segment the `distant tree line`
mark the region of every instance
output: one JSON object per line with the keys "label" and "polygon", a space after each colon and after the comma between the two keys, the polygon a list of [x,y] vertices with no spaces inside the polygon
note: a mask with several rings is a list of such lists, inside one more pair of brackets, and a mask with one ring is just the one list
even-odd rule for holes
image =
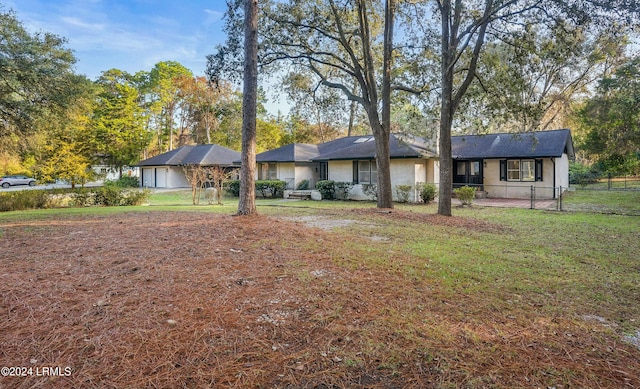
{"label": "distant tree line", "polygon": [[[143,159],[186,145],[210,143],[241,150],[242,94],[229,81],[221,80],[213,85],[205,76],[197,76],[178,62],[168,61],[159,62],[150,71],[142,70],[134,74],[117,69],[105,70],[95,82],[73,72],[76,60],[65,39],[48,33],[28,33],[13,11],[0,10],[0,129],[0,175],[26,173],[45,181],[61,179],[74,183],[84,182],[92,178],[91,165],[107,165],[117,170]],[[295,109],[286,117],[269,115],[264,108],[265,97],[262,91],[259,96],[257,150],[261,152],[294,142],[317,143],[343,135],[341,117],[322,117]],[[367,132],[365,126],[358,126],[361,133]]]}
{"label": "distant tree line", "polygon": [[[294,142],[318,143],[349,134],[377,133],[378,141],[390,132],[407,132],[443,141],[452,132],[476,133],[530,131],[564,127],[572,128],[581,161],[605,171],[637,173],[640,165],[639,75],[640,57],[632,51],[638,11],[629,0],[607,2],[573,1],[399,2],[388,0],[380,4],[366,0],[324,0],[312,3],[281,1],[260,1],[259,60],[262,85],[280,93],[292,108],[287,116],[267,114],[265,91],[258,92],[256,151],[260,152]],[[76,60],[65,39],[46,32],[29,33],[12,10],[0,10],[0,174],[30,173],[43,180],[64,179],[75,183],[88,180],[91,165],[106,164],[118,169],[143,159],[188,144],[216,143],[237,150],[241,149],[242,93],[236,88],[241,61],[236,52],[242,45],[242,1],[230,1],[226,20],[229,42],[210,56],[205,76],[197,76],[177,62],[158,62],[153,68],[132,74],[111,68],[94,81],[73,71]]]}

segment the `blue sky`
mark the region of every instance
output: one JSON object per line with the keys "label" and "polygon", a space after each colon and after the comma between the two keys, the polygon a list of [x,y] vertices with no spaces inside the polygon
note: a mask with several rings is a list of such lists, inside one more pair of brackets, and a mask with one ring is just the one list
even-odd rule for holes
{"label": "blue sky", "polygon": [[204,75],[206,67],[206,55],[214,52],[216,45],[224,42],[223,17],[226,7],[225,0],[186,0],[180,1],[158,0],[0,0],[1,5],[16,12],[17,17],[30,32],[45,31],[67,38],[69,48],[73,50],[77,59],[76,72],[94,80],[105,70],[116,68],[132,73],[142,70],[149,71],[158,61],[176,61],[188,68],[196,75]]}

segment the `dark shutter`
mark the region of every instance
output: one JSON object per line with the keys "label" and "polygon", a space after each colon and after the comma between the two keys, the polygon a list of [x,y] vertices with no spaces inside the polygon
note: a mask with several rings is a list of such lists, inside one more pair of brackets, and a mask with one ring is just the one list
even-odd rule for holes
{"label": "dark shutter", "polygon": [[543,181],[543,160],[541,159],[536,159],[535,162],[535,181]]}
{"label": "dark shutter", "polygon": [[354,184],[358,184],[358,161],[353,161],[353,182]]}
{"label": "dark shutter", "polygon": [[500,181],[506,181],[507,179],[507,161],[505,160],[500,160]]}

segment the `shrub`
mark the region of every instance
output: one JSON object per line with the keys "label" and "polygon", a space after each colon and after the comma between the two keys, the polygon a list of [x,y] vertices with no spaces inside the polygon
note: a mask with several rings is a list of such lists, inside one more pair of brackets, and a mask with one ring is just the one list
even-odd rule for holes
{"label": "shrub", "polygon": [[137,190],[127,190],[112,186],[105,186],[97,189],[93,197],[93,204],[89,204],[87,205],[108,206],[123,206],[140,205],[149,198],[150,191],[146,190],[139,191]]}
{"label": "shrub", "polygon": [[411,192],[412,186],[410,185],[396,185],[396,189],[397,201],[401,203],[407,203],[409,200],[410,190]]}
{"label": "shrub", "polygon": [[85,207],[90,206],[95,204],[95,193],[85,188],[81,188],[75,190],[71,195],[71,205],[77,207]]}
{"label": "shrub", "polygon": [[296,190],[307,190],[310,188],[310,184],[309,180],[305,180],[307,179],[303,180],[296,185]]}
{"label": "shrub", "polygon": [[377,184],[362,184],[363,192],[366,195],[372,197],[373,201],[377,201]]}
{"label": "shrub", "polygon": [[569,180],[570,184],[576,184],[584,187],[585,185],[596,183],[601,176],[601,173],[597,169],[593,167],[589,167],[578,163],[571,163],[569,167]]}
{"label": "shrub", "polygon": [[105,187],[93,188],[65,189],[43,190],[29,190],[4,193],[0,193],[0,211],[16,211],[30,209],[38,209],[55,208],[69,206],[83,207],[96,205],[101,206],[120,206],[139,205],[146,201],[150,195],[150,191],[146,190],[128,190],[112,186],[103,186]]}
{"label": "shrub", "polygon": [[276,197],[281,198],[283,197],[285,188],[286,188],[287,184],[285,181],[279,180],[270,180],[270,182],[272,197]]}
{"label": "shrub", "polygon": [[121,192],[123,196],[120,205],[125,206],[129,206],[140,205],[147,201],[151,192],[147,189],[142,190],[130,190]]}
{"label": "shrub", "polygon": [[47,208],[49,205],[49,192],[42,190],[23,190],[25,191],[20,191],[1,193],[0,196],[0,211],[15,211],[31,209]]}
{"label": "shrub", "polygon": [[471,206],[475,197],[476,187],[463,186],[463,187],[454,189],[454,193],[457,198],[461,201],[461,206],[467,205]]}
{"label": "shrub", "polygon": [[350,196],[351,193],[350,193],[354,185],[350,182],[336,182],[335,185],[335,191],[337,195],[338,198],[342,200],[348,200]]}
{"label": "shrub", "polygon": [[225,190],[233,197],[239,197],[240,187],[240,181],[238,180],[229,180],[225,185]]}
{"label": "shrub", "polygon": [[421,199],[423,203],[427,204],[434,200],[437,196],[437,189],[435,185],[430,183],[418,183],[418,192]]}
{"label": "shrub", "polygon": [[286,187],[286,182],[278,180],[257,180],[255,183],[256,192],[259,192],[263,198],[270,197],[282,197],[284,190]]}
{"label": "shrub", "polygon": [[105,186],[113,186],[121,188],[132,188],[139,187],[139,181],[138,177],[132,176],[124,176],[117,180],[111,180],[105,181]]}
{"label": "shrub", "polygon": [[104,186],[97,189],[95,193],[94,202],[95,205],[104,206],[119,206],[121,202],[122,198],[122,190],[114,186]]}
{"label": "shrub", "polygon": [[323,181],[318,181],[316,184],[316,189],[321,193],[322,199],[334,199],[335,197],[335,182],[332,180],[321,180]]}

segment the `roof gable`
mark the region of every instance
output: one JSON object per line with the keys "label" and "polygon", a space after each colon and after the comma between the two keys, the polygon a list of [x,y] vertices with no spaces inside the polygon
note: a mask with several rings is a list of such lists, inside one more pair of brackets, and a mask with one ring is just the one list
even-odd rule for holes
{"label": "roof gable", "polygon": [[478,135],[472,135],[452,136],[452,155],[454,159],[481,159],[504,158],[528,158],[559,157],[566,153],[570,158],[574,158],[574,147],[569,129],[521,133],[509,133]]}

